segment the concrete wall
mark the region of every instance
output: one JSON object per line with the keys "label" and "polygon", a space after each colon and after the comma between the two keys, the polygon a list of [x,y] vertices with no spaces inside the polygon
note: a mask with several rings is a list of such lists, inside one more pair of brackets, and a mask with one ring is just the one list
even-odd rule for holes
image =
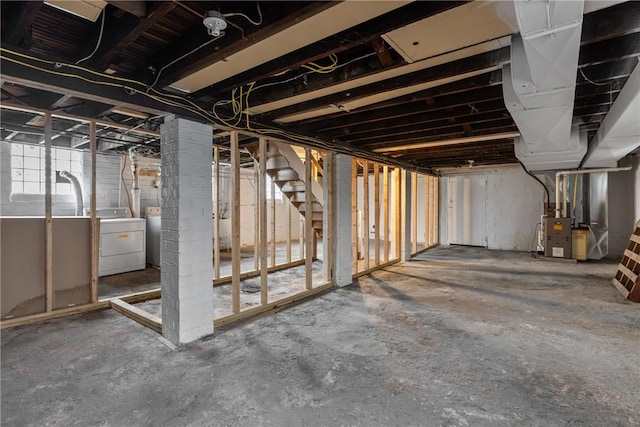
{"label": "concrete wall", "polygon": [[634,168],[635,174],[634,183],[634,187],[635,213],[634,217],[636,221],[640,220],[640,154],[636,154],[638,155],[633,156],[634,162],[635,163]]}
{"label": "concrete wall", "polygon": [[629,159],[633,169],[628,171],[609,173],[608,180],[609,251],[608,258],[621,258],[629,242],[629,238],[634,228],[635,222],[640,219],[640,177],[639,156],[630,156]]}
{"label": "concrete wall", "polygon": [[[256,185],[254,171],[253,169],[242,169],[240,174],[241,192],[240,208],[241,214],[241,235],[240,237],[242,246],[252,246],[258,242],[255,242],[256,190]],[[292,240],[299,239],[299,222],[301,217],[296,209],[292,207],[286,199],[280,201],[276,200],[276,241],[286,241],[287,235],[287,209],[291,209],[291,228]],[[270,239],[272,226],[271,224],[273,213],[270,199],[267,203],[267,220],[268,238]]]}
{"label": "concrete wall", "polygon": [[[484,219],[482,223],[482,237],[490,249],[530,251],[536,225],[539,224],[544,194],[539,184],[523,172],[519,166],[502,167],[465,170],[464,169],[445,171],[440,186],[440,239],[443,244],[451,243],[452,221],[457,222],[458,230],[461,219],[452,215],[451,205],[462,204],[461,209],[480,215],[479,211],[484,209]],[[608,200],[609,258],[618,258],[622,256],[634,224],[640,217],[640,174],[637,157],[631,157],[635,169],[627,172],[610,173],[608,177]],[[484,183],[484,189],[479,197],[466,198],[448,194],[450,180],[470,175],[475,175],[474,179]],[[553,184],[547,179],[552,201],[554,197]]]}
{"label": "concrete wall", "polygon": [[[529,251],[535,235],[536,224],[539,223],[544,195],[542,187],[518,166],[505,166],[505,167],[462,169],[446,171],[440,181],[440,243],[445,244],[451,243],[451,226],[455,231],[456,225],[450,217],[451,205],[466,204],[462,209],[472,213],[477,217],[483,215],[484,219],[480,225],[483,240],[487,248],[505,250]],[[450,179],[456,179],[473,174],[479,185],[471,188],[482,193],[464,197],[448,194]]]}

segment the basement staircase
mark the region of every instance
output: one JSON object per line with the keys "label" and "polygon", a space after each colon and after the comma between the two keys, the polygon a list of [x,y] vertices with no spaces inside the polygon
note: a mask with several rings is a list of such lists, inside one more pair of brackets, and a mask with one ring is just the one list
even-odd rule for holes
{"label": "basement staircase", "polygon": [[[288,199],[301,215],[305,216],[306,204],[306,186],[304,181],[305,171],[305,165],[293,148],[287,144],[268,141],[267,148],[266,170],[270,178]],[[316,180],[312,180],[311,186],[312,194],[312,228],[321,239],[323,233],[323,190],[321,186]],[[260,161],[259,144],[250,144],[247,148],[255,160]]]}

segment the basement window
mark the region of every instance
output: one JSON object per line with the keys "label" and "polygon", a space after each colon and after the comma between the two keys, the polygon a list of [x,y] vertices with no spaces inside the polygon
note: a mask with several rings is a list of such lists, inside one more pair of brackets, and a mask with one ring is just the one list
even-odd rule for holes
{"label": "basement window", "polygon": [[[44,147],[31,145],[11,144],[11,176],[12,194],[28,194],[45,195],[45,151]],[[52,194],[59,195],[69,195],[73,194],[71,183],[63,178],[56,179],[57,173],[66,169],[81,180],[82,168],[82,153],[79,151],[60,148],[52,148]]]}

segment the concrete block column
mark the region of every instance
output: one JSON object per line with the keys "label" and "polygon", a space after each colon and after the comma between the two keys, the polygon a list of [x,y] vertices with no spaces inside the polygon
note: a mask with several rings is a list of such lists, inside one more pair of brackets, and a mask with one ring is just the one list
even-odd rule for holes
{"label": "concrete block column", "polygon": [[213,333],[213,296],[212,281],[213,275],[212,248],[212,128],[206,125],[170,116],[161,127],[162,180],[161,245],[161,279],[163,336],[174,344],[187,343]]}
{"label": "concrete block column", "polygon": [[411,222],[412,204],[412,199],[411,195],[412,189],[412,185],[416,185],[418,183],[412,183],[412,174],[404,169],[401,172],[400,206],[401,206],[400,218],[401,222],[400,243],[400,259],[405,262],[411,258],[412,244]]}
{"label": "concrete block column", "polygon": [[351,182],[352,176],[352,157],[344,154],[335,154],[333,161],[334,185],[333,187],[334,195],[335,234],[334,239],[335,285],[341,287],[346,286],[352,283],[352,215],[351,196],[352,186]]}

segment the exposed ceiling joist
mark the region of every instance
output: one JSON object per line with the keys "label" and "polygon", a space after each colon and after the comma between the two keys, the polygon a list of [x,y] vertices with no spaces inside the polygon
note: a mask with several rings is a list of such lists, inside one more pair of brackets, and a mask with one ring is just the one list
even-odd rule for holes
{"label": "exposed ceiling joist", "polygon": [[224,61],[219,61],[174,82],[171,86],[184,92],[194,92],[235,75],[238,70],[249,69],[322,39],[353,26],[403,6],[410,2],[403,0],[388,2],[369,2],[365,9],[360,2],[351,0],[337,3],[329,3],[327,8],[321,11],[315,11],[307,16],[303,16],[296,22],[290,22],[288,26],[272,34],[265,34],[264,38],[245,43],[243,48],[227,55]]}
{"label": "exposed ceiling joist", "polygon": [[29,35],[30,27],[41,8],[43,3],[41,0],[36,0],[25,2],[10,2],[13,9],[9,16],[3,16],[2,35],[3,42],[16,46],[22,46],[26,42]]}
{"label": "exposed ceiling joist", "polygon": [[[380,37],[384,34],[411,23],[448,10],[465,3],[465,1],[440,1],[436,2],[413,2],[374,19],[345,30],[309,45],[247,70],[244,70],[225,80],[206,89],[212,93],[229,91],[234,87],[280,74],[291,69],[296,69],[302,65],[325,58],[331,54],[338,54],[364,44],[371,43],[375,50],[387,48],[383,46],[377,47],[381,42]],[[387,67],[394,65],[387,58],[382,66]],[[208,93],[201,91],[197,95],[206,97]]]}
{"label": "exposed ceiling joist", "polygon": [[[0,78],[9,82],[33,88],[55,92],[114,106],[119,106],[156,115],[175,114],[219,125],[206,109],[192,101],[178,103],[174,100],[162,100],[162,96],[145,93],[144,85],[137,86],[133,82],[114,84],[109,75],[97,76],[92,73],[85,73],[75,68],[73,73],[65,73],[65,68],[58,69],[55,62],[36,58],[23,53],[18,56],[15,51],[2,47],[1,68]],[[269,135],[278,134],[280,139],[303,144],[313,148],[357,155],[370,160],[415,169],[413,165],[373,153],[347,143],[335,143],[315,135],[305,135],[305,131],[290,127],[284,128],[274,123],[259,122],[251,119],[251,131]]]}
{"label": "exposed ceiling joist", "polygon": [[139,18],[146,16],[147,10],[146,1],[142,0],[105,0],[106,2],[115,6]]}

